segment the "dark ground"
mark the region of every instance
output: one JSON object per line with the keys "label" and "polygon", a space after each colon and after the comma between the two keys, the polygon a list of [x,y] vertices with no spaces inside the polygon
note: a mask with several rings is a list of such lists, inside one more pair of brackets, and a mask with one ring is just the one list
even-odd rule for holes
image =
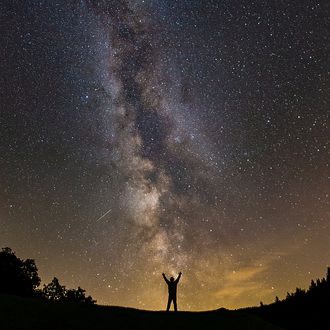
{"label": "dark ground", "polygon": [[258,317],[242,311],[230,311],[223,309],[207,312],[187,312],[169,313],[158,311],[143,311],[134,309],[118,307],[93,306],[65,303],[54,303],[36,299],[0,295],[0,330],[31,329],[35,330],[42,329],[68,329],[72,330],[77,329],[81,330],[86,329],[142,329],[146,330],[151,329],[155,329],[159,330],[166,329],[190,329],[211,329],[234,330],[272,330],[281,329],[265,321]]}
{"label": "dark ground", "polygon": [[268,305],[261,307],[246,308],[241,310],[249,314],[252,314],[266,320],[271,323],[288,330],[321,330],[330,329],[329,306],[329,299],[327,304],[321,305],[304,303],[298,304],[289,304],[283,303]]}

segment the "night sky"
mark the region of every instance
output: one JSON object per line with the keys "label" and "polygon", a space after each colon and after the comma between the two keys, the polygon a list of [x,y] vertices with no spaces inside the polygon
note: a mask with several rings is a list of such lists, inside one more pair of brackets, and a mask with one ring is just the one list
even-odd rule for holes
{"label": "night sky", "polygon": [[2,0],[0,7],[0,245],[11,247],[20,258],[35,258],[43,283],[49,282],[54,275],[67,287],[81,286],[101,304],[119,305],[150,309],[163,309],[166,304],[167,289],[160,273],[183,274],[178,291],[178,309],[201,310],[223,307],[234,308],[272,302],[277,294],[281,298],[298,286],[306,288],[312,278],[323,276],[330,261],[330,3],[326,0],[217,0],[131,0],[61,0]]}

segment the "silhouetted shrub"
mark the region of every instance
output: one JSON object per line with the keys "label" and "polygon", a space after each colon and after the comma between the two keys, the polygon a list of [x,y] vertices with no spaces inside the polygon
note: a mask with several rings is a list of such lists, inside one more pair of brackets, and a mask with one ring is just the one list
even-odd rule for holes
{"label": "silhouetted shrub", "polygon": [[55,276],[52,281],[48,284],[43,286],[45,287],[41,291],[41,296],[48,300],[62,302],[69,302],[89,304],[93,304],[97,301],[94,301],[91,296],[85,296],[85,290],[80,287],[76,289],[71,289],[67,290],[64,286],[60,284],[58,279]]}
{"label": "silhouetted shrub", "polygon": [[45,287],[42,289],[42,293],[43,297],[49,300],[54,301],[64,301],[66,297],[66,291],[65,286],[60,285],[59,281],[55,276],[52,281],[48,284],[43,286]]}
{"label": "silhouetted shrub", "polygon": [[91,298],[93,297],[89,296],[85,297],[85,290],[80,287],[78,287],[77,290],[73,289],[71,289],[67,290],[66,295],[66,301],[70,302],[83,303],[90,304],[94,304],[96,301]]}

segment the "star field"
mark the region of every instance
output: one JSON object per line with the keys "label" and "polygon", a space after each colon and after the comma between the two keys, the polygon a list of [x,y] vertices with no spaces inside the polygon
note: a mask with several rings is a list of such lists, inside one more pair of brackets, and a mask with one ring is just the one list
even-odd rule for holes
{"label": "star field", "polygon": [[19,256],[35,258],[42,279],[47,282],[55,275],[68,287],[83,286],[99,303],[153,309],[164,308],[166,292],[161,273],[183,274],[178,291],[179,309],[202,310],[222,307],[233,308],[274,301],[275,296],[283,297],[297,286],[307,287],[311,278],[320,277],[329,263],[330,253],[328,247],[329,228],[330,140],[330,65],[330,5],[325,1],[256,1],[234,0],[205,1],[117,0],[45,1],[3,1],[0,5],[1,46],[0,110],[1,137],[0,150],[0,246],[10,246]]}

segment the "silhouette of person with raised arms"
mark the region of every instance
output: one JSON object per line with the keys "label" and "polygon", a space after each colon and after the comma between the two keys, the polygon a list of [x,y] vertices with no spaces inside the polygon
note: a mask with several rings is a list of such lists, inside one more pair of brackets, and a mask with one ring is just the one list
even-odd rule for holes
{"label": "silhouette of person with raised arms", "polygon": [[170,280],[167,279],[164,273],[162,273],[164,279],[168,286],[168,300],[167,307],[166,311],[169,311],[171,303],[173,300],[174,310],[177,311],[177,285],[181,277],[182,273],[180,272],[176,280],[175,281],[173,277],[170,277]]}

